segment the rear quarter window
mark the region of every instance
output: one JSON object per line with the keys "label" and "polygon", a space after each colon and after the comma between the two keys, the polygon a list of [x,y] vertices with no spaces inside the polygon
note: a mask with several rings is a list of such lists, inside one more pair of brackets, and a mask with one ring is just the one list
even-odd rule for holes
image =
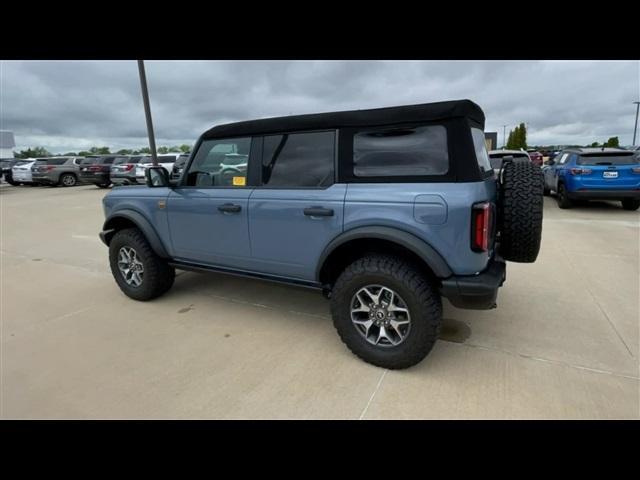
{"label": "rear quarter window", "polygon": [[359,132],[354,135],[353,148],[354,176],[359,177],[429,176],[434,175],[445,175],[449,170],[449,161],[447,135],[446,127],[439,125],[430,125],[414,127],[389,127],[382,129],[375,129]]}
{"label": "rear quarter window", "polygon": [[485,137],[484,131],[478,128],[471,128],[477,162],[480,169],[483,174],[489,172],[493,173],[493,169],[491,164],[486,146]]}

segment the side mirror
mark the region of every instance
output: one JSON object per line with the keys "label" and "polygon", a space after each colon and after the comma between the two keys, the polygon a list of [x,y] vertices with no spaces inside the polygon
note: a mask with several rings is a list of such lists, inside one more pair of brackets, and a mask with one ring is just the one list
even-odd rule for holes
{"label": "side mirror", "polygon": [[151,188],[162,187],[168,187],[170,184],[168,171],[164,167],[160,166],[150,166],[145,170],[146,185]]}

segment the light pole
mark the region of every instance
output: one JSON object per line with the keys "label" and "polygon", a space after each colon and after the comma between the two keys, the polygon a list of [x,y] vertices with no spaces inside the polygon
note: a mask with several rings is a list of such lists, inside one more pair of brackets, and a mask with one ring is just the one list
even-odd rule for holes
{"label": "light pole", "polygon": [[636,144],[636,134],[638,123],[638,113],[640,109],[640,101],[637,101],[632,103],[636,104],[636,113],[634,129],[633,142],[633,146],[637,145]]}
{"label": "light pole", "polygon": [[503,151],[506,147],[506,126],[508,125],[503,125]]}
{"label": "light pole", "polygon": [[148,92],[144,64],[143,60],[137,60],[143,100],[144,107],[150,147],[152,160],[152,165],[157,166],[158,165],[156,148],[151,113]]}

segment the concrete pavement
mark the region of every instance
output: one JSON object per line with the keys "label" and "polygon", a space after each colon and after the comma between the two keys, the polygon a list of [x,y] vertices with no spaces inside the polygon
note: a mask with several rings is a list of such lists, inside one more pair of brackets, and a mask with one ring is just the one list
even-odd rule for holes
{"label": "concrete pavement", "polygon": [[316,293],[302,289],[214,274],[180,273],[172,290],[162,298],[146,303],[131,301],[119,291],[108,269],[107,250],[96,237],[103,221],[100,201],[105,192],[91,185],[72,188],[14,187],[3,185],[0,189],[0,395],[0,418],[326,418],[347,419],[416,418],[528,418],[615,419],[640,418],[639,341],[639,286],[640,213],[623,211],[615,202],[603,202],[561,211],[553,198],[545,198],[543,244],[539,260],[533,265],[508,264],[507,282],[500,292],[497,309],[484,312],[457,310],[445,302],[443,336],[425,362],[405,371],[387,371],[364,363],[348,352],[333,329],[326,300]]}

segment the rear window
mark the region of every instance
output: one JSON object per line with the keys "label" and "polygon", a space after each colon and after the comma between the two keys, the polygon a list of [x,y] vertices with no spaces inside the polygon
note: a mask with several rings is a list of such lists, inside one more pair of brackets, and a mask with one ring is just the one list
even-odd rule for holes
{"label": "rear window", "polygon": [[98,160],[95,158],[86,158],[81,161],[81,165],[89,165],[94,163]]}
{"label": "rear window", "polygon": [[69,158],[57,158],[55,159],[48,159],[44,161],[46,164],[51,165],[62,165],[66,163],[68,159]]}
{"label": "rear window", "polygon": [[117,165],[126,163],[130,163],[128,157],[116,157],[113,161],[113,165]]}
{"label": "rear window", "polygon": [[471,128],[476,157],[479,166],[482,173],[486,173],[489,172],[493,173],[493,169],[490,162],[486,145],[484,131],[478,128]]}
{"label": "rear window", "polygon": [[158,163],[174,163],[176,160],[176,156],[172,155],[168,156],[164,155],[166,156],[159,156],[158,159]]}
{"label": "rear window", "polygon": [[489,157],[489,161],[492,169],[500,169],[502,166],[503,157],[507,156],[513,156],[513,158],[523,158],[528,160],[530,158],[526,154],[522,153],[499,153],[495,154],[491,154]]}
{"label": "rear window", "polygon": [[634,156],[633,151],[628,153],[624,153],[612,155],[608,154],[582,155],[578,157],[577,164],[582,165],[628,165],[638,163],[639,160]]}
{"label": "rear window", "polygon": [[355,134],[353,147],[354,159],[354,175],[359,177],[427,176],[432,175],[445,175],[449,169],[447,134],[446,128],[440,125],[413,127],[397,127],[364,131]]}

